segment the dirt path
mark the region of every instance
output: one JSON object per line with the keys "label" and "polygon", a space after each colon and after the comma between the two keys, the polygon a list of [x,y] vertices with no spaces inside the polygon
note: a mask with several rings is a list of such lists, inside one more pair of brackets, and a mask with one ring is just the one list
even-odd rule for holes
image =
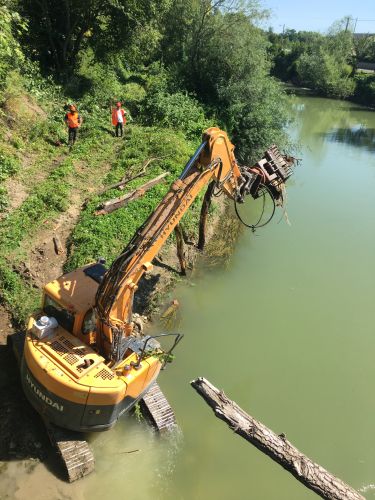
{"label": "dirt path", "polygon": [[[110,162],[104,161],[96,170],[92,175],[90,183],[87,187],[80,185],[75,185],[71,191],[69,201],[69,206],[67,210],[59,215],[56,219],[46,221],[44,227],[40,229],[33,239],[25,244],[26,256],[21,264],[21,271],[27,279],[31,280],[34,285],[39,288],[63,273],[63,267],[66,261],[67,255],[67,249],[69,238],[79,218],[84,201],[102,188],[103,184],[103,180],[111,167]],[[75,175],[80,175],[88,167],[85,161],[75,161]],[[61,253],[56,252],[53,238],[57,236],[63,249]]]}

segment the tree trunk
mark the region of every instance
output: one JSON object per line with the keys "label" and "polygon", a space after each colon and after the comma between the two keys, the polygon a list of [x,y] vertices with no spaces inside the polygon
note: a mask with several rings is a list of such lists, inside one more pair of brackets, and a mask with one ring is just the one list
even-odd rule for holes
{"label": "tree trunk", "polygon": [[206,235],[206,225],[208,212],[211,204],[212,196],[215,186],[215,182],[211,182],[208,187],[205,194],[203,201],[200,215],[199,232],[199,238],[197,246],[199,250],[203,250],[205,245]]}
{"label": "tree trunk", "polygon": [[[124,189],[125,185],[138,178],[145,175],[146,174],[146,170],[147,168],[152,162],[160,160],[162,158],[153,157],[143,162],[141,170],[136,174],[133,176],[128,177],[124,176],[121,181],[118,182],[114,184],[107,186],[96,194],[100,195],[111,189],[117,189],[117,188],[121,190]],[[112,107],[110,105],[110,112],[112,111]],[[109,119],[112,120],[112,118]],[[112,126],[112,121],[111,124]]]}
{"label": "tree trunk", "polygon": [[296,479],[323,498],[329,500],[366,500],[359,493],[303,454],[288,441],[283,434],[278,435],[261,423],[246,413],[234,402],[227,398],[225,394],[213,386],[210,382],[203,378],[197,378],[190,383],[213,410],[216,416],[227,423],[235,432],[248,441],[275,461],[292,474]]}
{"label": "tree trunk", "polygon": [[177,254],[180,264],[181,270],[181,274],[185,276],[186,276],[186,262],[184,252],[184,244],[183,235],[180,224],[177,224],[177,225],[174,230],[175,232],[177,248]]}
{"label": "tree trunk", "polygon": [[120,197],[112,199],[106,202],[102,203],[101,208],[95,212],[95,215],[102,215],[110,213],[124,206],[128,203],[137,199],[142,196],[150,189],[154,186],[162,181],[170,172],[164,172],[164,173],[153,179],[144,184],[138,188]]}

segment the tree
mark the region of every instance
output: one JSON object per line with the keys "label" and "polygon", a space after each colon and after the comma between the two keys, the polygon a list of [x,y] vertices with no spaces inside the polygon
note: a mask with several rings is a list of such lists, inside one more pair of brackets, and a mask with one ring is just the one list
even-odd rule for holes
{"label": "tree", "polygon": [[102,59],[107,57],[111,52],[126,49],[129,54],[133,50],[132,58],[144,59],[143,53],[149,54],[154,49],[160,38],[157,22],[170,0],[63,0],[59,1],[49,0],[18,0],[20,10],[29,22],[30,28],[24,41],[30,46],[29,54],[38,59],[46,70],[56,72],[61,76],[74,72],[80,51],[88,46],[93,46],[97,57]]}
{"label": "tree", "polygon": [[354,54],[352,33],[347,28],[347,19],[338,21],[332,25],[327,35],[321,39],[321,43],[307,46],[296,62],[296,69],[299,83],[307,86],[326,96],[340,98],[346,98],[352,95],[355,89],[355,83],[352,77],[353,69],[353,60]]}
{"label": "tree", "polygon": [[362,36],[354,36],[354,44],[356,57],[357,61],[375,62],[375,36],[369,34]]}
{"label": "tree", "polygon": [[340,98],[346,98],[353,94],[355,87],[355,81],[350,77],[351,71],[351,67],[341,63],[333,55],[322,49],[318,52],[311,54],[303,53],[297,61],[297,72],[301,82],[311,88],[326,96]]}
{"label": "tree", "polygon": [[219,11],[211,15],[209,33],[202,39],[191,65],[193,69],[193,90],[216,111],[218,117],[227,129],[236,144],[238,156],[245,162],[251,162],[267,147],[274,142],[284,143],[285,139],[283,128],[286,118],[286,112],[282,89],[269,75],[270,65],[267,55],[268,40],[263,31],[255,25],[264,13],[253,11],[250,16],[245,12],[223,12]]}
{"label": "tree", "polygon": [[26,29],[26,25],[21,18],[18,13],[12,12],[3,4],[0,8],[0,91],[4,88],[7,75],[9,71],[17,68],[24,61],[24,56],[20,45],[13,33],[20,33]]}

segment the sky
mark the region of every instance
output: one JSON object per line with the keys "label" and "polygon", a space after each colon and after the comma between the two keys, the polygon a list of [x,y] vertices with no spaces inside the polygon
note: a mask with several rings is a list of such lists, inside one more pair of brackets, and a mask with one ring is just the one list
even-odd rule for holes
{"label": "sky", "polygon": [[265,22],[265,28],[272,26],[275,32],[283,32],[283,27],[293,29],[325,32],[331,26],[334,21],[349,15],[358,20],[355,31],[359,33],[375,33],[375,0],[260,0],[263,7],[271,10],[271,18]]}

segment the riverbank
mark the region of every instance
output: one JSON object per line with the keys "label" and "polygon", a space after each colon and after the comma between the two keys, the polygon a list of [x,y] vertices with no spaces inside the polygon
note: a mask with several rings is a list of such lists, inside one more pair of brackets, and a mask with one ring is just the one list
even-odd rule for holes
{"label": "riverbank", "polygon": [[[326,98],[313,89],[305,87],[299,86],[290,82],[283,82],[283,86],[286,92],[290,95],[294,95],[311,97]],[[370,104],[368,96],[359,94],[352,96],[345,99],[341,99],[337,98],[337,100],[347,102],[351,102],[364,108],[373,111],[375,110],[375,99],[372,104]],[[375,75],[373,78],[375,82]]]}

